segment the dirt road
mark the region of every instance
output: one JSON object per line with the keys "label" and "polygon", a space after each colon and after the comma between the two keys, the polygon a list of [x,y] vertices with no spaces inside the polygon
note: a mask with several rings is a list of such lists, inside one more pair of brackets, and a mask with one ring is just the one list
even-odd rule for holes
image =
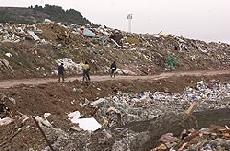
{"label": "dirt road", "polygon": [[[176,76],[174,77],[187,76],[209,76],[218,75],[229,74],[230,76],[230,70],[217,70],[213,71],[207,70],[203,70],[201,71],[186,71],[174,72],[170,72],[162,73],[158,75],[144,76],[118,76],[115,78],[111,78],[108,76],[93,76],[91,77],[92,81],[99,81],[118,80],[157,80],[171,77]],[[57,79],[53,78],[37,78],[33,79],[28,79],[16,80],[12,80],[0,81],[0,88],[8,88],[16,86],[21,84],[30,85],[36,85],[43,84],[51,82],[57,82]],[[72,77],[66,78],[66,82],[71,82],[77,79],[77,80],[81,80],[81,77],[79,76],[75,76],[77,77]]]}

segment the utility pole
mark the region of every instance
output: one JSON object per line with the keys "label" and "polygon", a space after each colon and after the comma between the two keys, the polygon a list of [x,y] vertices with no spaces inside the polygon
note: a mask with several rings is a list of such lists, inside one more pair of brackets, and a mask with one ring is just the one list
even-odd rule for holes
{"label": "utility pole", "polygon": [[133,16],[132,18],[132,14],[128,14],[127,16],[128,24],[128,32],[131,33],[131,23]]}

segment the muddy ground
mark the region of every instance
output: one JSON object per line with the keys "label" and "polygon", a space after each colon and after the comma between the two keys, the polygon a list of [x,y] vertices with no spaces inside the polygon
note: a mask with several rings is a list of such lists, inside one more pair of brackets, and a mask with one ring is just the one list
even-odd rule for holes
{"label": "muddy ground", "polygon": [[[229,82],[230,80],[229,75],[219,75],[221,76],[197,77],[191,77],[187,76],[181,77],[173,77],[156,81],[144,81],[140,80],[132,81],[123,80],[117,81],[110,81],[86,83],[80,81],[76,81],[67,83],[49,83],[36,86],[28,85],[20,85],[13,88],[5,89],[0,89],[0,94],[3,96],[12,97],[16,102],[15,106],[11,101],[3,100],[1,101],[5,101],[11,112],[11,116],[18,118],[12,123],[6,126],[0,126],[0,150],[7,150],[11,151],[24,150],[31,148],[39,150],[39,146],[46,145],[44,139],[31,118],[21,125],[21,119],[19,119],[22,114],[30,117],[35,116],[42,116],[46,113],[51,113],[53,117],[48,117],[54,127],[60,128],[66,131],[71,131],[71,126],[72,126],[66,117],[68,113],[75,111],[79,111],[87,117],[94,116],[96,108],[82,107],[80,106],[87,100],[91,102],[103,97],[114,95],[119,92],[136,93],[148,91],[155,92],[157,91],[170,93],[181,92],[187,87],[194,87],[198,81],[203,80],[209,82],[215,79],[221,82]],[[195,113],[200,127],[216,124],[225,125],[230,124],[229,113],[230,113],[229,109],[223,109],[223,110],[200,113]],[[138,123],[135,123],[135,128],[140,129],[149,124],[147,123],[138,127]],[[22,128],[20,132],[14,136],[20,126]],[[212,117],[211,119],[207,117]],[[6,141],[6,143],[2,143]]]}

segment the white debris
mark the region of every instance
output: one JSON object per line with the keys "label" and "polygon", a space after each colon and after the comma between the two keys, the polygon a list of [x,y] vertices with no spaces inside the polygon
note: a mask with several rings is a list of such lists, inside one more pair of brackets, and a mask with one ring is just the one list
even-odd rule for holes
{"label": "white debris", "polygon": [[48,19],[45,19],[44,22],[47,23],[52,23],[52,21]]}
{"label": "white debris", "polygon": [[64,68],[67,70],[76,71],[74,72],[81,73],[82,72],[82,68],[80,64],[78,64],[73,61],[71,60],[73,59],[66,58],[62,58],[64,59],[59,59],[55,61],[59,64],[63,63],[64,64]]}
{"label": "white debris", "polygon": [[40,127],[41,126],[52,127],[51,123],[46,119],[42,118],[43,117],[36,116],[35,119],[38,123]]}
{"label": "white debris", "polygon": [[102,126],[95,120],[96,119],[92,117],[90,118],[81,118],[80,119],[81,115],[79,111],[75,111],[75,112],[68,114],[69,119],[72,123],[79,124],[79,127],[84,130],[93,131],[94,131],[101,128]]}
{"label": "white debris", "polygon": [[199,47],[198,48],[199,50],[204,53],[207,53],[208,51]]}
{"label": "white debris", "polygon": [[8,98],[12,103],[13,104],[15,105],[16,104],[16,100],[14,98],[10,97]]}
{"label": "white debris", "polygon": [[179,42],[184,43],[186,43],[185,40],[181,39],[180,37],[176,37],[177,40],[178,38]]}
{"label": "white debris", "polygon": [[4,117],[6,118],[0,118],[0,126],[7,125],[11,123],[12,121],[13,123],[13,119],[9,117]]}
{"label": "white debris", "polygon": [[27,151],[37,151],[33,149],[34,148],[29,148],[29,150]]}
{"label": "white debris", "polygon": [[83,130],[94,131],[101,128],[102,126],[97,122],[95,118],[91,117],[92,118],[81,118],[76,121],[76,124],[79,124],[79,127],[83,129]]}
{"label": "white debris", "polygon": [[31,35],[34,39],[35,40],[40,40],[40,38],[32,31],[27,31],[29,35]]}
{"label": "white debris", "polygon": [[69,114],[68,113],[69,121],[70,119],[72,123],[75,123],[81,116],[80,112],[78,111],[74,111],[76,112],[73,112]]}
{"label": "white debris", "polygon": [[129,75],[138,75],[136,73],[130,70],[123,70],[124,74]]}
{"label": "white debris", "polygon": [[119,69],[119,67],[115,72],[120,75],[138,75],[136,73],[130,70]]}
{"label": "white debris", "polygon": [[3,66],[11,70],[12,71],[13,70],[11,66],[10,65],[9,61],[5,59],[0,59],[0,67]]}
{"label": "white debris", "polygon": [[103,98],[102,98],[98,99],[98,100],[91,103],[92,107],[93,105],[94,107],[103,105],[106,101],[107,103],[107,100]]}
{"label": "white debris", "polygon": [[62,47],[62,44],[58,44],[57,47]]}
{"label": "white debris", "polygon": [[44,116],[44,118],[46,118],[50,116],[52,114],[50,113],[45,113]]}
{"label": "white debris", "polygon": [[29,119],[29,117],[25,115],[23,115],[22,118],[23,118],[22,123],[23,123]]}
{"label": "white debris", "polygon": [[6,53],[5,56],[9,57],[9,58],[13,56],[11,53]]}
{"label": "white debris", "polygon": [[12,42],[16,43],[19,43],[20,41],[20,39],[18,39]]}
{"label": "white debris", "polygon": [[84,28],[83,33],[84,36],[93,37],[95,37],[95,35],[92,31],[87,28]]}
{"label": "white debris", "polygon": [[75,100],[72,100],[71,102],[72,106],[75,102]]}
{"label": "white debris", "polygon": [[44,39],[42,39],[41,42],[43,44],[48,44],[50,42],[48,42]]}
{"label": "white debris", "polygon": [[160,38],[161,35],[156,34],[152,35],[157,38]]}
{"label": "white debris", "polygon": [[78,90],[75,88],[73,88],[73,92],[76,92]]}

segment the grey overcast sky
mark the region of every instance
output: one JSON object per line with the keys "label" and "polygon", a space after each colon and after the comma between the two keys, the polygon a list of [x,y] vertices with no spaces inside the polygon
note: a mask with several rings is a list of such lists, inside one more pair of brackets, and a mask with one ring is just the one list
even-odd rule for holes
{"label": "grey overcast sky", "polygon": [[208,41],[225,42],[230,43],[230,0],[0,0],[0,6],[7,6],[26,7],[37,4],[40,5],[49,4],[62,6],[65,9],[73,8],[81,12],[83,16],[90,20],[92,22],[127,31],[127,22],[126,17],[128,13],[133,13],[132,31],[136,33],[145,33],[154,34],[162,31],[165,33],[177,35],[182,35],[186,37]]}

